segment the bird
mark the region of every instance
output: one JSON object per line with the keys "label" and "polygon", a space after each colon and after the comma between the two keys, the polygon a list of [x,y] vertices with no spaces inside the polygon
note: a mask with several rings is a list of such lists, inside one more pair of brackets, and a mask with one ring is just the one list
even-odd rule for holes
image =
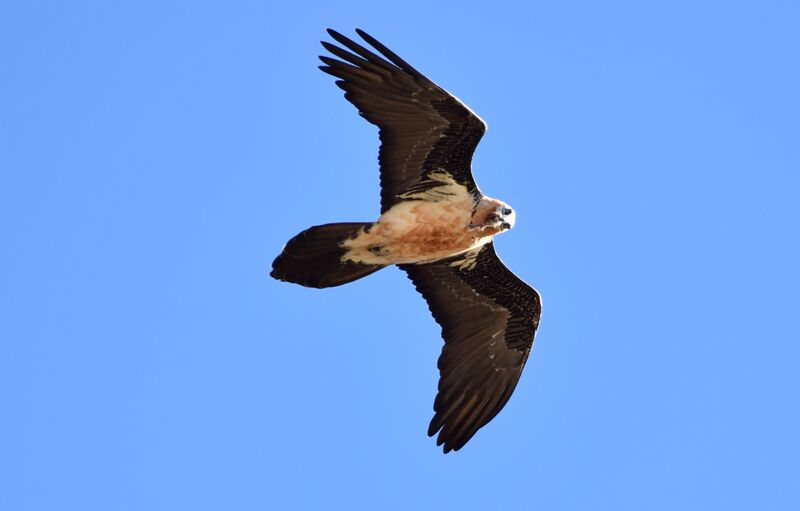
{"label": "bird", "polygon": [[471,173],[472,156],[488,125],[460,100],[443,89],[363,30],[355,31],[371,49],[331,29],[326,31],[337,44],[320,41],[330,55],[320,56],[322,71],[337,78],[335,82],[362,117],[379,128],[380,215],[376,222],[329,223],[308,228],[289,240],[272,264],[271,278],[312,288],[328,288],[355,281],[393,264],[405,272],[426,302],[433,317],[440,326],[444,344],[438,360],[439,382],[428,433],[445,452],[458,451],[508,403],[531,351],[542,313],[540,294],[510,271],[497,256],[492,238],[514,227],[516,212],[506,203],[482,194]]}

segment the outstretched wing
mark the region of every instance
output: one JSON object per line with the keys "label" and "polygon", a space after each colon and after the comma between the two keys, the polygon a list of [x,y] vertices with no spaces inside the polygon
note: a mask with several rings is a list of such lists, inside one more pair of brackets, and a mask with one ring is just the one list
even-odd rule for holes
{"label": "outstretched wing", "polygon": [[537,292],[513,274],[497,257],[493,245],[489,243],[474,251],[434,263],[402,265],[418,291],[424,296],[435,319],[441,326],[445,344],[438,361],[440,377],[434,408],[435,413],[427,432],[431,437],[438,432],[437,445],[444,445],[444,453],[460,449],[479,429],[490,421],[504,406],[513,392],[532,347],[541,312],[541,302]]}
{"label": "outstretched wing", "polygon": [[381,213],[402,199],[401,195],[409,191],[419,192],[429,187],[441,185],[439,181],[429,179],[430,172],[443,169],[474,195],[479,193],[471,173],[472,155],[486,129],[485,123],[459,100],[431,81],[379,42],[361,30],[355,30],[362,38],[385,57],[385,59],[335,31],[328,29],[330,36],[349,51],[323,41],[322,44],[330,53],[343,60],[320,56],[325,65],[319,68],[338,78],[336,84],[345,91],[345,97],[356,106],[363,117],[380,128]]}

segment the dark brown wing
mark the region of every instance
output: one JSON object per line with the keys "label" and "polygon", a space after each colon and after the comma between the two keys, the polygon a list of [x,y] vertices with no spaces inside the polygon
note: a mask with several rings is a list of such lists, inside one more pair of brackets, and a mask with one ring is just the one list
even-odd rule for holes
{"label": "dark brown wing", "polygon": [[479,429],[490,421],[504,406],[513,392],[532,347],[541,312],[541,303],[538,293],[508,270],[496,255],[493,244],[489,243],[476,251],[434,263],[402,265],[418,291],[424,296],[435,319],[441,326],[445,344],[438,362],[440,377],[437,396],[434,405],[435,413],[427,433],[432,436],[438,432],[437,445],[444,445],[444,452],[460,449]]}
{"label": "dark brown wing", "polygon": [[380,128],[381,213],[401,200],[400,195],[412,189],[416,192],[423,191],[429,182],[431,187],[439,183],[427,179],[432,170],[443,169],[473,194],[479,193],[471,173],[472,154],[486,129],[485,123],[457,99],[428,79],[376,40],[361,30],[356,30],[359,35],[386,58],[380,56],[335,31],[328,29],[329,35],[349,51],[323,41],[323,46],[341,60],[320,56],[325,65],[319,68],[338,78],[337,85],[345,91],[345,97],[358,108],[361,115]]}

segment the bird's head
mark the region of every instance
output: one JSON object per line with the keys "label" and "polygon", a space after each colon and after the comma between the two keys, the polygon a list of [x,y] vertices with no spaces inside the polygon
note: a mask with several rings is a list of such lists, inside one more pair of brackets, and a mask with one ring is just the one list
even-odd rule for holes
{"label": "bird's head", "polygon": [[502,232],[512,228],[515,223],[515,213],[509,205],[496,199],[485,198],[483,204],[485,204],[483,211],[486,219],[479,223],[488,228],[497,229],[497,232]]}
{"label": "bird's head", "polygon": [[509,205],[499,200],[488,197],[483,197],[473,213],[472,221],[470,225],[474,227],[480,228],[483,232],[488,231],[493,235],[503,232],[512,228],[515,223],[515,212]]}
{"label": "bird's head", "polygon": [[513,228],[515,224],[515,218],[516,216],[514,211],[507,203],[502,203],[496,208],[495,213],[498,217],[500,222],[500,226],[502,230],[507,230]]}

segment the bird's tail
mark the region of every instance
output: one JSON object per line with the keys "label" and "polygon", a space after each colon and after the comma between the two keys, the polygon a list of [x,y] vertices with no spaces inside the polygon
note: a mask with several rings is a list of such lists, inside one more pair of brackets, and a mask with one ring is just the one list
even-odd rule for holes
{"label": "bird's tail", "polygon": [[346,250],[341,246],[342,242],[357,235],[360,229],[373,225],[369,223],[335,223],[312,227],[298,234],[287,243],[282,252],[274,261],[270,275],[275,279],[298,284],[308,287],[323,288],[337,286],[362,278],[384,267],[383,265],[370,265],[341,260]]}

